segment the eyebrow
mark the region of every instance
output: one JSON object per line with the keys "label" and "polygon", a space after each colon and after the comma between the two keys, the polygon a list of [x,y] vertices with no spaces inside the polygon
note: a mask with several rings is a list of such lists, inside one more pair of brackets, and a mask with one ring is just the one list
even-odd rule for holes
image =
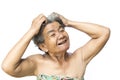
{"label": "eyebrow", "polygon": [[50,30],[46,33],[49,34],[55,31],[56,30]]}

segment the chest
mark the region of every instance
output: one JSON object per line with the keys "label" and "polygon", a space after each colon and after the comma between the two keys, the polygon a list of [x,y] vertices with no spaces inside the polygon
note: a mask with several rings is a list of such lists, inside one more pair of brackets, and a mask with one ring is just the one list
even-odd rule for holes
{"label": "chest", "polygon": [[59,65],[56,63],[49,62],[45,62],[45,63],[41,65],[43,66],[40,65],[39,64],[37,69],[39,69],[36,71],[38,71],[37,74],[37,75],[41,74],[56,75],[68,76],[73,77],[79,77],[83,76],[85,70],[84,69],[84,65],[80,63],[73,61],[71,61],[64,64],[60,65]]}

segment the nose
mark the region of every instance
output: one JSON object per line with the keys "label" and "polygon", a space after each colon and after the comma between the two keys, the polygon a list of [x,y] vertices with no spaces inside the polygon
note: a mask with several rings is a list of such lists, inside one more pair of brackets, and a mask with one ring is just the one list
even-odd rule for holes
{"label": "nose", "polygon": [[59,34],[58,39],[60,40],[65,38],[64,34],[60,33]]}

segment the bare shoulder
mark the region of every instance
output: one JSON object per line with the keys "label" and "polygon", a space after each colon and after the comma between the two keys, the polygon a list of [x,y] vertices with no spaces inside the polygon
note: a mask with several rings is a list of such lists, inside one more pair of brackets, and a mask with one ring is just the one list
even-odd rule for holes
{"label": "bare shoulder", "polygon": [[39,53],[37,54],[31,55],[27,57],[27,59],[33,62],[35,62],[35,63],[39,61],[39,62],[43,60],[44,58],[45,57],[41,54]]}
{"label": "bare shoulder", "polygon": [[80,48],[78,48],[78,49],[73,52],[74,53],[68,53],[70,54],[70,58],[77,59],[78,61],[83,59],[82,53],[82,49]]}
{"label": "bare shoulder", "polygon": [[76,57],[82,57],[82,50],[83,49],[80,48],[76,49],[72,54],[71,52],[71,56]]}

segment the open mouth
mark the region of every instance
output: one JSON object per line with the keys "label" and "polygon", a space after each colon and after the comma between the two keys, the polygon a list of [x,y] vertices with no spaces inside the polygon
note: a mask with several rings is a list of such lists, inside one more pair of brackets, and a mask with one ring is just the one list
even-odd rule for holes
{"label": "open mouth", "polygon": [[67,42],[67,39],[64,40],[58,43],[58,45],[61,45]]}

